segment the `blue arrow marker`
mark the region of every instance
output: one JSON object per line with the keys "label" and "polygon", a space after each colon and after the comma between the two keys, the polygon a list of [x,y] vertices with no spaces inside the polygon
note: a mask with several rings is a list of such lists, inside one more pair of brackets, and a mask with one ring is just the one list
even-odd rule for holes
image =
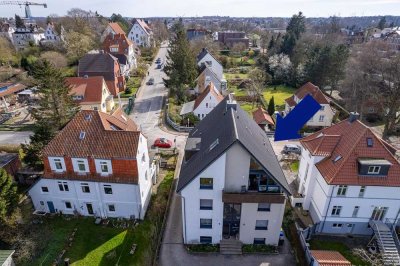
{"label": "blue arrow marker", "polygon": [[295,108],[291,111],[283,118],[277,113],[277,118],[276,129],[274,139],[275,141],[279,141],[293,139],[298,139],[302,137],[297,133],[307,122],[309,120],[317,113],[321,106],[311,95],[307,95],[304,99],[297,104]]}

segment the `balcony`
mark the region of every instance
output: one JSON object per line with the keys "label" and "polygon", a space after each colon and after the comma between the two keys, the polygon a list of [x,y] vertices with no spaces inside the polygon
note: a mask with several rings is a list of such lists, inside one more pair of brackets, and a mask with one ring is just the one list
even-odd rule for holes
{"label": "balcony", "polygon": [[223,191],[222,200],[223,202],[230,203],[270,203],[283,204],[285,201],[285,195],[282,193],[276,193],[261,192],[244,190],[240,192],[233,192]]}

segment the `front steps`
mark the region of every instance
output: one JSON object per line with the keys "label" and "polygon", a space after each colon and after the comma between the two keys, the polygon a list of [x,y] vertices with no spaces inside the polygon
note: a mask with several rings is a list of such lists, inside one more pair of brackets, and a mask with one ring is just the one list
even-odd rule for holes
{"label": "front steps", "polygon": [[220,253],[224,255],[241,255],[242,253],[242,242],[238,240],[234,239],[222,239],[220,242]]}

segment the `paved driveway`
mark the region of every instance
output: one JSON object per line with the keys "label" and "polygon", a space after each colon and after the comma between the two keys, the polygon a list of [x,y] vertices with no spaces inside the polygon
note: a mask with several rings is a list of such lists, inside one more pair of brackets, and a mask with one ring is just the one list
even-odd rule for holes
{"label": "paved driveway", "polygon": [[[142,132],[148,139],[149,147],[153,144],[156,138],[165,137],[173,141],[176,137],[176,145],[179,150],[183,150],[186,142],[186,134],[180,134],[176,132],[165,130],[160,122],[160,113],[162,109],[164,99],[167,97],[168,91],[164,86],[162,78],[166,77],[164,72],[162,70],[156,69],[156,64],[153,62],[149,70],[149,74],[146,78],[146,82],[151,77],[155,79],[154,85],[149,85],[145,84],[138,90],[137,97],[135,100],[135,105],[133,111],[130,116],[141,128]],[[165,63],[167,51],[167,47],[164,43],[160,48],[156,58],[161,58]]]}

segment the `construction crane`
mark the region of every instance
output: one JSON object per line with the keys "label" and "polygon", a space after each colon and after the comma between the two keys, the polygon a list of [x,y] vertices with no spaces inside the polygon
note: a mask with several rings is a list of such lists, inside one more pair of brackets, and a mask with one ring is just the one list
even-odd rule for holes
{"label": "construction crane", "polygon": [[30,7],[31,5],[42,6],[45,8],[47,8],[47,4],[45,3],[37,3],[25,1],[0,1],[0,5],[14,5],[25,6],[25,15],[27,19],[31,18],[31,12]]}

